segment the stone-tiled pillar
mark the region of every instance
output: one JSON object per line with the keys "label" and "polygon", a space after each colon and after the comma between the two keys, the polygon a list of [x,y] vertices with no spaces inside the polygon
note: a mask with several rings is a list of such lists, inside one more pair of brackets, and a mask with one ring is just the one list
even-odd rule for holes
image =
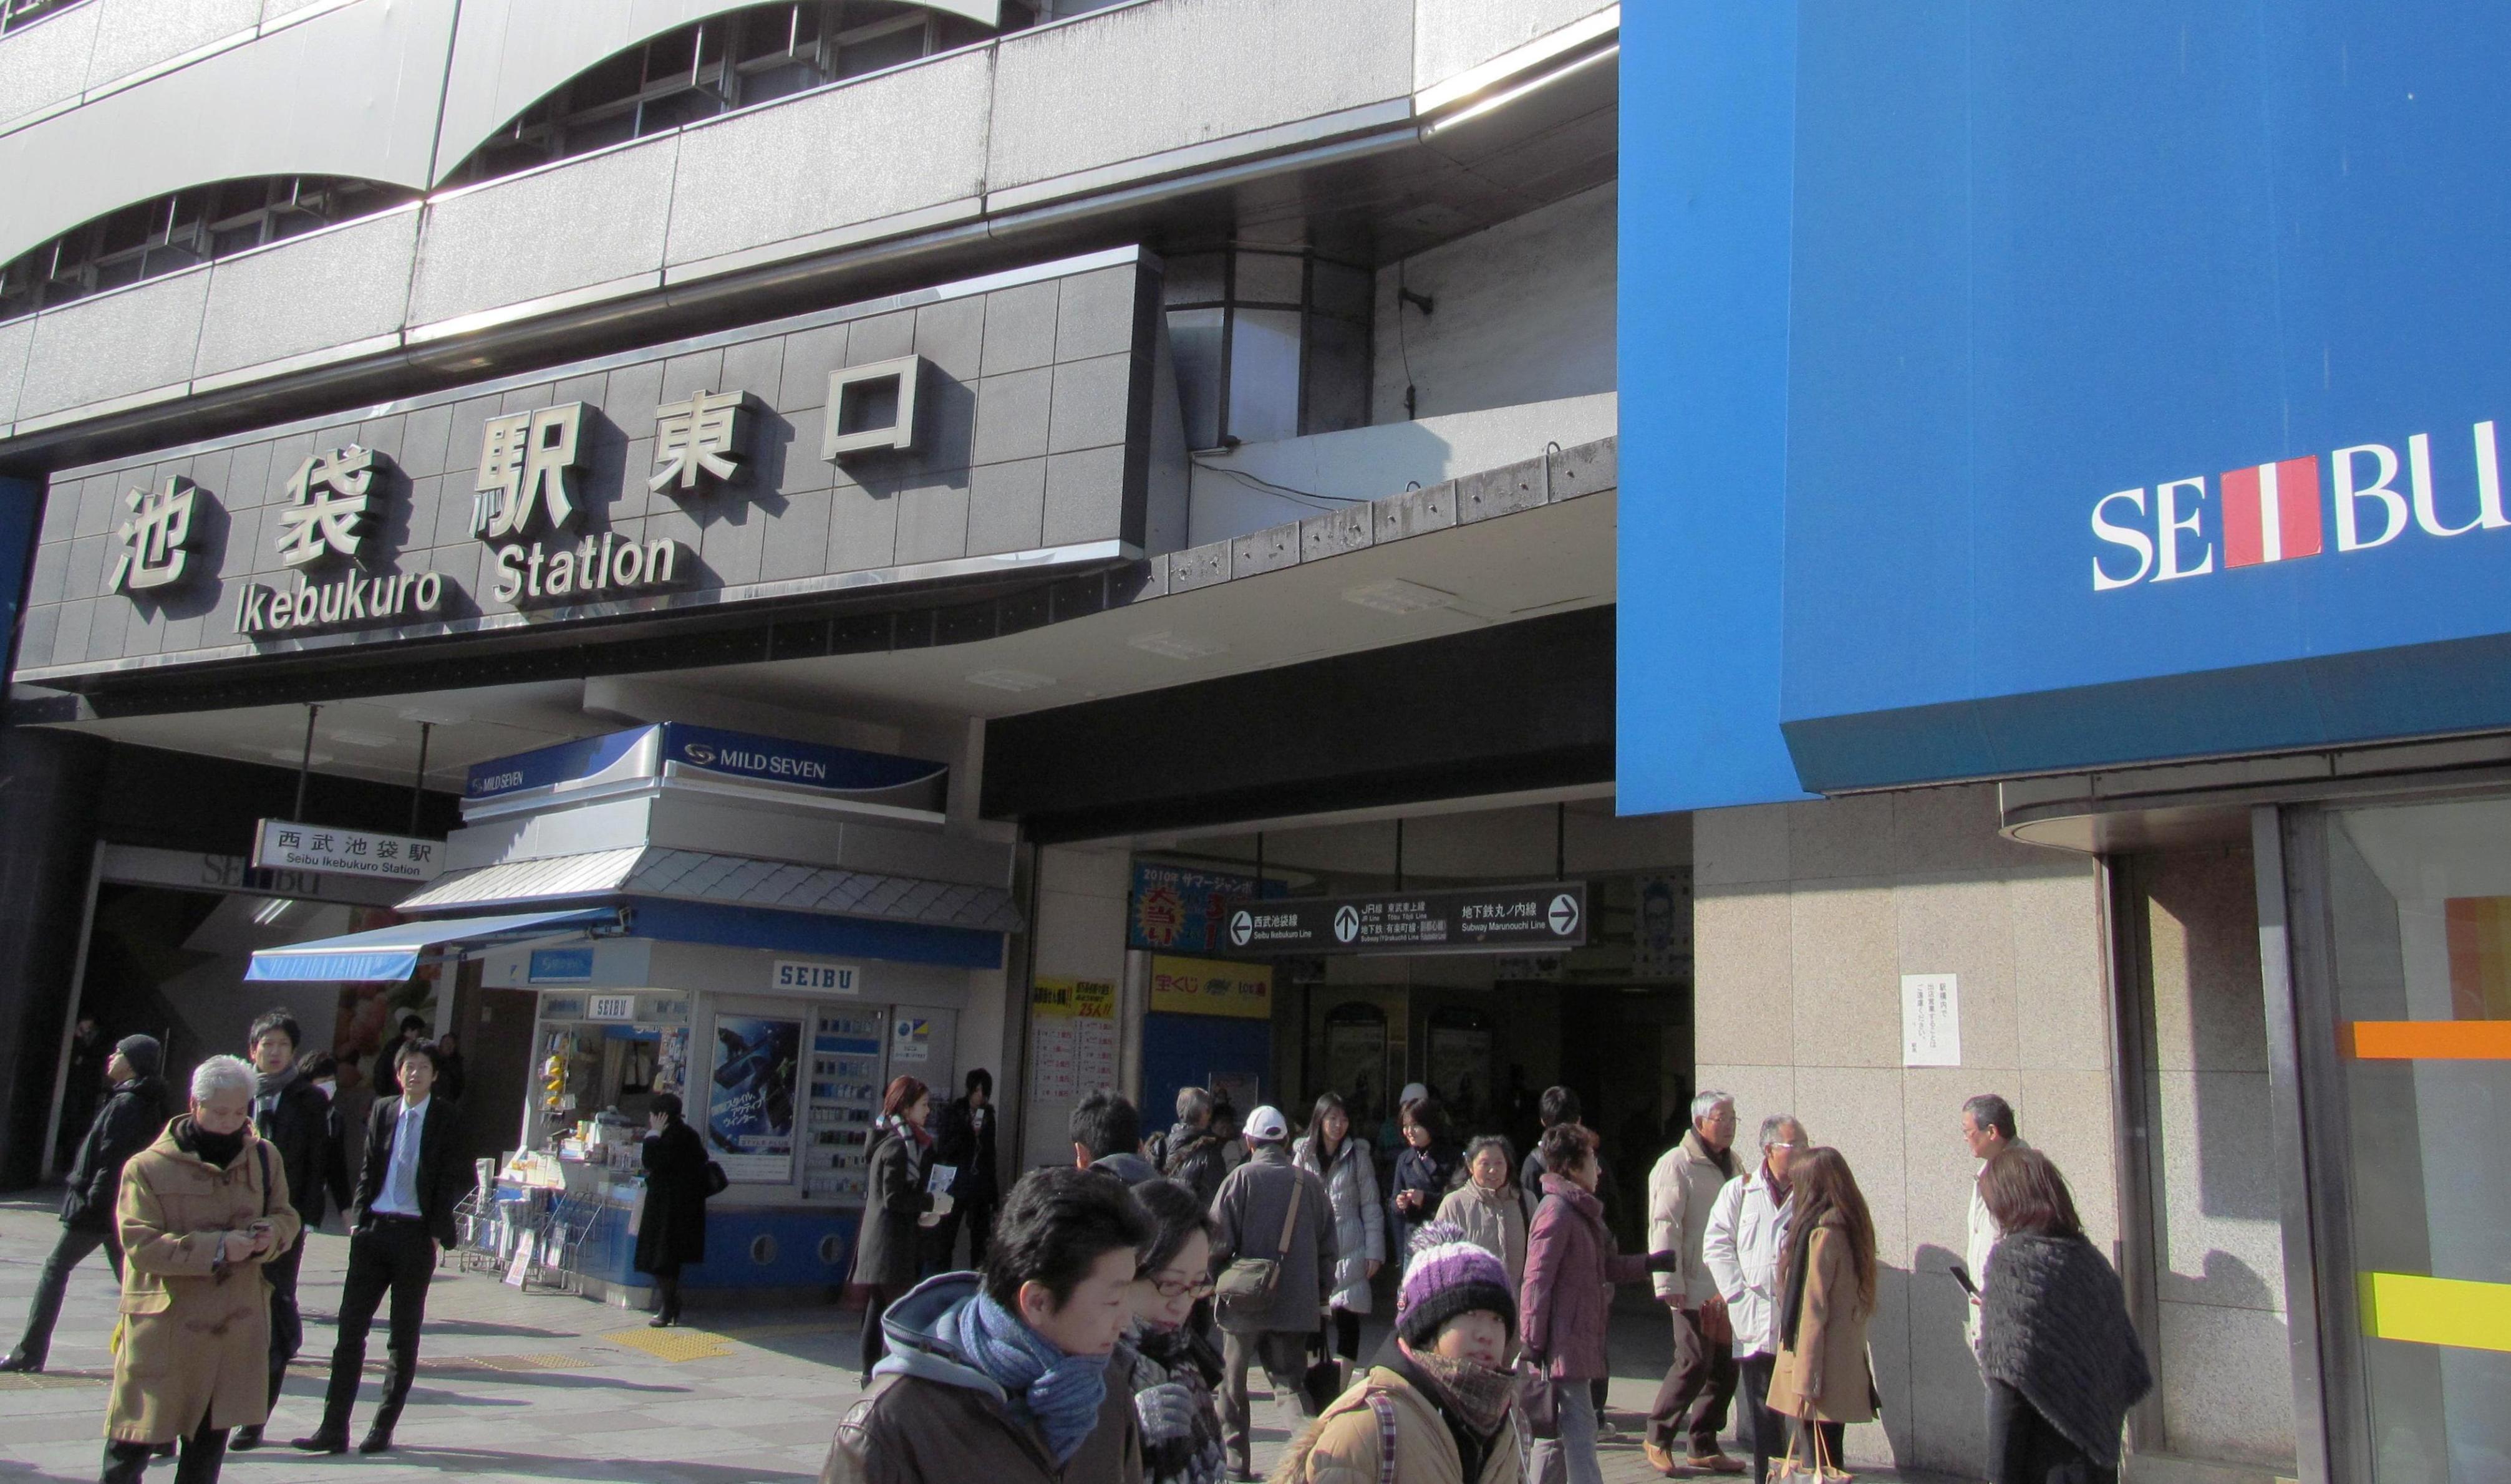
{"label": "stone-tiled pillar", "polygon": [[[1966,1300],[1945,1272],[1964,1252],[1968,1197],[1976,1167],[1959,1135],[1960,1103],[1974,1093],[1997,1091],[2015,1103],[2023,1137],[2051,1155],[2069,1179],[2093,1240],[2111,1251],[2118,1227],[2101,873],[2092,858],[2018,844],[2000,837],[1994,788],[1970,786],[1703,813],[1695,818],[1698,1083],[1737,1096],[1743,1147],[1768,1113],[1794,1111],[1816,1143],[1839,1148],[1854,1169],[1875,1219],[1882,1271],[1871,1341],[1885,1409],[1882,1425],[1851,1429],[1851,1459],[1979,1474],[1985,1465],[1985,1392],[1962,1333]],[[1962,1063],[1957,1069],[1903,1067],[1901,975],[1957,974]]]}

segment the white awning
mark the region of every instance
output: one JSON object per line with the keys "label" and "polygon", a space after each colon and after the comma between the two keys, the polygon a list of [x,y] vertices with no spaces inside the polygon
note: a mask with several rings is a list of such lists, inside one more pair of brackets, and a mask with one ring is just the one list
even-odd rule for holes
{"label": "white awning", "polygon": [[620,921],[616,908],[574,908],[528,913],[415,922],[289,946],[254,951],[246,977],[247,981],[397,981],[409,978],[425,956],[442,957],[448,950],[569,934],[570,931]]}

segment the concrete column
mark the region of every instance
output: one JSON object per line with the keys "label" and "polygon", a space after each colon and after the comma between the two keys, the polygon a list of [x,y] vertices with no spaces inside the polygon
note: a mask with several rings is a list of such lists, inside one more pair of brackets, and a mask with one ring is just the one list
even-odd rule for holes
{"label": "concrete column", "polygon": [[[2101,874],[2092,858],[2016,844],[1999,836],[1994,788],[1975,786],[1702,813],[1695,818],[1697,1083],[1737,1096],[1743,1147],[1767,1114],[1795,1112],[1815,1143],[1838,1148],[1853,1167],[1875,1220],[1882,1272],[1870,1338],[1884,1404],[1883,1424],[1850,1429],[1851,1465],[1889,1463],[1977,1476],[1985,1463],[1985,1390],[1962,1332],[1966,1301],[1946,1272],[1963,1252],[1974,1163],[1959,1136],[1959,1105],[1972,1093],[2000,1092],[2016,1105],[2024,1137],[2050,1155],[2068,1177],[2093,1241],[2111,1251],[2118,1226]],[[1961,1066],[1904,1068],[1901,975],[1958,975]]]}
{"label": "concrete column", "polygon": [[41,1179],[45,1152],[42,1147],[62,1036],[76,989],[72,982],[108,749],[100,741],[51,731],[0,727],[0,1189],[21,1189]]}

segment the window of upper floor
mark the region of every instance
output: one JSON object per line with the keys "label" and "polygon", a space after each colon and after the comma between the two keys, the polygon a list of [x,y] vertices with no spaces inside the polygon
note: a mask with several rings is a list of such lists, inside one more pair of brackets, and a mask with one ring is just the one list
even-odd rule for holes
{"label": "window of upper floor", "polygon": [[0,266],[0,322],[22,316],[406,204],[417,195],[406,188],[355,178],[290,175],[245,178],[197,187],[137,203],[90,221]]}
{"label": "window of upper floor", "polygon": [[1374,284],[1370,270],[1297,249],[1240,248],[1232,251],[1180,253],[1169,257],[1165,303],[1188,444],[1196,450],[1365,427],[1371,420]]}
{"label": "window of upper floor", "polygon": [[575,77],[520,114],[456,168],[446,181],[455,185],[486,180],[777,99],[817,87],[977,43],[1034,22],[1040,11],[1030,0],[1004,0],[999,29],[895,0],[791,0],[731,11],[671,31],[615,55]]}

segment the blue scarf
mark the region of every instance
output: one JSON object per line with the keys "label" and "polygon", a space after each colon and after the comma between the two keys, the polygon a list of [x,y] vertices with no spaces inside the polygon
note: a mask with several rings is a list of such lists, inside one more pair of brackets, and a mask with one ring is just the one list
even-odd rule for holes
{"label": "blue scarf", "polygon": [[1097,1425],[1105,1397],[1107,1356],[1078,1356],[1066,1354],[982,1292],[947,1320],[950,1336],[966,1360],[998,1384],[1038,1425],[1059,1470],[1069,1462]]}

